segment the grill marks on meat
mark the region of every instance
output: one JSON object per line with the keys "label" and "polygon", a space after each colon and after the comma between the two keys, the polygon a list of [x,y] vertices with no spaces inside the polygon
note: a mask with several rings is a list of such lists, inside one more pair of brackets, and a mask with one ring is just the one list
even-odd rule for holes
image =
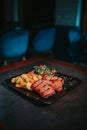
{"label": "grill marks on meat", "polygon": [[52,95],[56,93],[55,92],[54,90],[50,85],[46,84],[48,82],[44,80],[39,80],[41,81],[36,81],[32,86],[33,89],[40,94],[43,98],[47,98],[47,97]]}
{"label": "grill marks on meat", "polygon": [[50,75],[49,77],[49,75],[45,75],[43,78],[44,80],[48,80],[48,79],[50,80],[46,83],[48,84],[56,91],[60,92],[61,91],[62,91],[64,83],[64,79],[60,77]]}
{"label": "grill marks on meat", "polygon": [[62,91],[64,83],[64,79],[61,78],[56,76],[49,75],[45,75],[44,74],[43,79],[36,81],[32,86],[32,88],[44,98],[46,98],[55,94],[55,91],[59,92]]}
{"label": "grill marks on meat", "polygon": [[48,88],[44,91],[43,92],[42,94],[41,92],[41,96],[45,98],[46,98],[55,94],[54,88],[53,90],[49,85],[45,85],[45,88]]}

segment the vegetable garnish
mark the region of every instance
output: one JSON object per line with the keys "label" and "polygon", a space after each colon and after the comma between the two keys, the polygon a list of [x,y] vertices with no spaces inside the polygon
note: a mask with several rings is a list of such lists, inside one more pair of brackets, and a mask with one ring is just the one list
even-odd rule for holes
{"label": "vegetable garnish", "polygon": [[38,66],[34,66],[33,69],[34,67],[34,72],[41,75],[45,74],[50,75],[54,75],[56,72],[56,70],[51,68],[52,69],[49,68],[45,65],[40,65]]}

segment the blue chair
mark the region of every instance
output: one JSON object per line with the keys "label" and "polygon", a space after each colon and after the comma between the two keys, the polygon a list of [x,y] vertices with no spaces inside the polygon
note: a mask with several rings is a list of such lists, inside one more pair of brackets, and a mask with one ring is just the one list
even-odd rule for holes
{"label": "blue chair", "polygon": [[7,60],[12,59],[13,59],[24,56],[28,48],[29,38],[29,34],[28,30],[21,29],[19,30],[15,30],[4,33],[0,38],[0,57],[3,59],[9,59]]}
{"label": "blue chair", "polygon": [[70,57],[74,58],[73,59],[73,63],[76,63],[78,59],[79,55],[79,51],[80,49],[79,45],[79,41],[83,39],[83,36],[80,30],[78,29],[71,29],[70,31],[69,29],[69,34],[70,48]]}
{"label": "blue chair", "polygon": [[44,29],[38,32],[35,37],[33,43],[33,47],[35,52],[37,53],[41,53],[48,52],[49,53],[51,51],[54,44],[56,32],[56,29],[53,27],[45,29]]}

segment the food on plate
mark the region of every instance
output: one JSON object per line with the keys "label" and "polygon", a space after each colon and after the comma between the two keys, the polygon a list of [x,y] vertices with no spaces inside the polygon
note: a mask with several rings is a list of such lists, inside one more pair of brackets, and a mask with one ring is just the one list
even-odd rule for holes
{"label": "food on plate", "polygon": [[46,98],[55,94],[56,90],[58,92],[62,91],[64,83],[64,80],[61,78],[56,76],[48,75],[44,75],[42,79],[38,81],[36,81],[33,85],[32,83],[32,88],[37,92],[43,97]]}
{"label": "food on plate", "polygon": [[18,76],[11,79],[11,82],[15,84],[15,87],[20,88],[24,88],[29,90],[33,90],[32,89],[31,85],[36,81],[42,79],[42,76],[39,75],[34,73],[35,72],[31,71],[30,72],[26,74],[22,74]]}
{"label": "food on plate", "polygon": [[47,84],[48,84],[56,91],[60,92],[63,88],[64,83],[64,79],[60,77],[49,75],[44,75],[43,78],[46,82],[47,80]]}
{"label": "food on plate", "polygon": [[50,85],[46,84],[47,83],[42,80],[38,80],[40,81],[35,82],[32,86],[33,89],[37,92],[44,98],[46,98],[55,94],[55,91]]}
{"label": "food on plate", "polygon": [[33,69],[34,67],[34,72],[41,75],[45,74],[52,75],[56,73],[56,70],[54,69],[49,68],[45,65],[40,65],[38,66],[34,66]]}
{"label": "food on plate", "polygon": [[23,88],[28,90],[31,91],[35,91],[44,98],[46,98],[53,95],[57,92],[61,92],[63,90],[64,80],[63,78],[56,76],[55,77],[56,71],[55,69],[50,69],[45,65],[39,65],[41,66],[36,66],[32,67],[35,68],[31,71],[25,74],[22,74],[11,79],[11,82],[16,85],[14,86],[18,88]]}

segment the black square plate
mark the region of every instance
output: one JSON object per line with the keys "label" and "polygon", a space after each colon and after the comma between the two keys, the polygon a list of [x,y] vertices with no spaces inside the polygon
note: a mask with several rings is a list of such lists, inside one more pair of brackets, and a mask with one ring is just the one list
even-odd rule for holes
{"label": "black square plate", "polygon": [[[44,61],[39,61],[41,62],[36,62],[36,63],[25,66],[23,69],[22,68],[20,72],[19,70],[19,75],[25,73],[26,73],[32,70],[33,68],[33,66],[38,65],[44,64],[45,65],[51,68],[55,68],[57,71],[56,76],[64,78],[64,87],[62,91],[60,92],[56,92],[56,94],[45,99],[40,96],[39,94],[34,91],[29,91],[25,89],[21,88],[16,88],[14,84],[11,83],[11,79],[12,77],[8,79],[7,79],[3,82],[10,88],[14,90],[20,94],[21,94],[30,99],[40,104],[51,104],[62,96],[66,94],[68,93],[66,92],[68,92],[80,84],[81,80],[79,78],[64,74],[60,72],[58,72],[59,68],[58,69],[58,65],[55,65],[52,63]],[[18,75],[18,74],[14,76],[14,77]]]}

